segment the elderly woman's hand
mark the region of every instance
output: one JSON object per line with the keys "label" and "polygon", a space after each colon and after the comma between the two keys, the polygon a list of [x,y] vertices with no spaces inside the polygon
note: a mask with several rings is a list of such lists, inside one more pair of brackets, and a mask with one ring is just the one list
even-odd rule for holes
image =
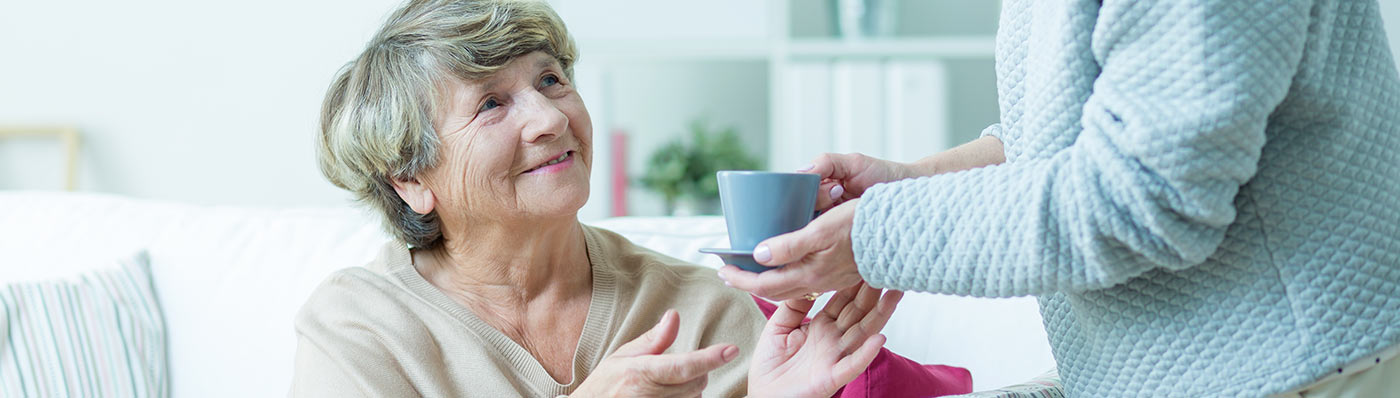
{"label": "elderly woman's hand", "polygon": [[814,292],[825,292],[844,288],[860,282],[862,278],[855,263],[850,234],[859,199],[853,199],[837,206],[818,217],[802,229],[765,240],[759,244],[754,256],[759,263],[772,266],[786,264],[784,267],[760,273],[749,272],[728,264],[719,270],[719,277],[732,286],[772,300],[788,300]]}
{"label": "elderly woman's hand", "polygon": [[699,397],[706,386],[709,372],[731,361],[738,356],[738,347],[731,344],[718,344],[691,352],[662,354],[676,339],[679,328],[679,319],[675,310],[668,310],[657,325],[641,336],[621,346],[601,362],[570,396],[579,397]]}
{"label": "elderly woman's hand", "polygon": [[800,299],[783,302],[767,323],[756,346],[749,372],[749,395],[756,397],[829,397],[864,371],[880,351],[886,340],[879,332],[889,320],[902,296],[900,291],[890,291],[882,295],[879,289],[857,284],[836,293],[822,310],[808,323],[803,323],[804,317],[813,305],[813,301]]}

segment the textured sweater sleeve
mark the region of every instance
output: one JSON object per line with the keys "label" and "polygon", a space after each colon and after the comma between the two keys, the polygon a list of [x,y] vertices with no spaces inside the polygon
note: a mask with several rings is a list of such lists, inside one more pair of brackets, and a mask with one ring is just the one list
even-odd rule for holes
{"label": "textured sweater sleeve", "polygon": [[875,186],[860,201],[852,236],[857,263],[864,278],[875,286],[975,296],[1012,296],[1107,288],[1155,268],[1180,269],[1200,264],[1215,251],[1236,215],[1234,201],[1240,186],[1255,175],[1270,113],[1286,96],[1303,50],[1308,27],[1310,4],[1304,1],[1166,0],[1104,1],[1092,36],[1092,50],[1101,70],[1083,107],[1082,129],[1073,145],[1049,157]]}

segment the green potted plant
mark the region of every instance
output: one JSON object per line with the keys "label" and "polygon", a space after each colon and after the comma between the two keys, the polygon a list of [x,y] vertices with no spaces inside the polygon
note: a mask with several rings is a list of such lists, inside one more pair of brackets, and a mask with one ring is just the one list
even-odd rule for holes
{"label": "green potted plant", "polygon": [[750,154],[740,139],[734,127],[713,129],[702,120],[694,120],[689,125],[689,137],[680,137],[661,146],[650,157],[647,170],[639,180],[642,186],[658,193],[664,198],[667,215],[682,215],[717,214],[719,210],[718,199],[718,186],[715,173],[721,170],[753,170],[761,167],[760,161]]}

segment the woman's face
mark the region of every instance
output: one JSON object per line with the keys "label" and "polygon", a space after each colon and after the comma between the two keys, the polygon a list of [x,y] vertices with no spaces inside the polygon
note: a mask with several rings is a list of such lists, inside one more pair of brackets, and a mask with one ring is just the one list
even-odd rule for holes
{"label": "woman's face", "polygon": [[591,120],[580,97],[554,57],[538,51],[514,59],[494,75],[479,80],[467,81],[452,79],[444,85],[439,113],[433,122],[440,139],[440,163],[420,179],[433,193],[438,211],[444,222],[472,220],[520,220],[524,219],[574,217],[588,198],[591,160]]}

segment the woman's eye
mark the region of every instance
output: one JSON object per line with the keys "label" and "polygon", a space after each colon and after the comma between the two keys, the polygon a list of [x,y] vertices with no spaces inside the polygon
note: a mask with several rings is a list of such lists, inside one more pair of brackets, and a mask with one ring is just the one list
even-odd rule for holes
{"label": "woman's eye", "polygon": [[490,110],[500,106],[501,104],[496,99],[492,98],[484,102],[481,106],[478,112],[482,112]]}
{"label": "woman's eye", "polygon": [[553,75],[547,75],[542,78],[541,82],[542,86],[546,87],[555,85],[559,83],[559,79]]}

